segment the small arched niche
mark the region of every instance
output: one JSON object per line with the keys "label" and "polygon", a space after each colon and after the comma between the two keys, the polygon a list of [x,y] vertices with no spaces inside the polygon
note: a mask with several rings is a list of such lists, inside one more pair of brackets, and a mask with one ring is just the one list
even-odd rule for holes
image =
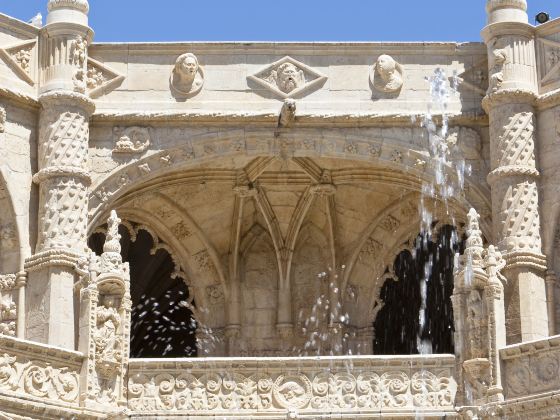
{"label": "small arched niche", "polygon": [[382,304],[373,324],[374,331],[373,354],[400,355],[425,353],[432,354],[445,354],[454,353],[454,327],[451,297],[453,293],[455,255],[464,251],[464,238],[458,235],[456,227],[449,225],[443,225],[432,235],[422,232],[412,241],[410,247],[399,252],[394,261],[393,268],[385,273],[386,280],[381,287],[379,298]]}
{"label": "small arched niche", "polygon": [[[122,260],[130,264],[130,283],[132,303],[130,345],[130,358],[196,357],[198,353],[196,334],[198,324],[193,315],[195,304],[191,292],[181,277],[177,275],[178,270],[172,257],[159,240],[148,228],[126,222],[119,227]],[[104,229],[100,227],[89,237],[89,246],[98,255],[102,253],[105,238]]]}

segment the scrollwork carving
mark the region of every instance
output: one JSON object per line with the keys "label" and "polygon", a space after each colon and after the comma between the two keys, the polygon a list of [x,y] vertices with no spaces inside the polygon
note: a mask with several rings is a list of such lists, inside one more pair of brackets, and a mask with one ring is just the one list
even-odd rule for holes
{"label": "scrollwork carving", "polygon": [[173,411],[250,410],[276,411],[295,410],[301,411],[322,409],[337,410],[378,410],[384,408],[400,409],[453,407],[457,386],[452,377],[425,370],[420,370],[411,375],[398,370],[377,374],[373,372],[363,372],[357,375],[352,372],[327,372],[319,370],[312,373],[290,372],[271,374],[250,374],[245,366],[243,375],[228,368],[228,372],[202,374],[188,373],[156,372],[152,375],[145,370],[131,375],[128,383],[129,407],[138,412],[156,410]]}
{"label": "scrollwork carving", "polygon": [[79,392],[78,374],[65,367],[59,368],[46,363],[30,360],[4,353],[0,358],[0,390],[24,394],[56,401],[61,401],[71,403],[77,403]]}

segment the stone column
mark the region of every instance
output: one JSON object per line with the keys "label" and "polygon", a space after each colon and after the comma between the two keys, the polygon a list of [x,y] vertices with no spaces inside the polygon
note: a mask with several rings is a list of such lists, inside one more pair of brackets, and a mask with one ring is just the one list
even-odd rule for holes
{"label": "stone column", "polygon": [[488,24],[481,33],[488,48],[490,73],[488,92],[483,101],[483,107],[489,115],[490,123],[491,171],[488,178],[492,193],[494,239],[507,262],[503,272],[509,281],[505,291],[507,340],[508,344],[543,338],[548,335],[545,280],[546,260],[541,250],[538,186],[538,174],[535,158],[535,111],[533,106],[536,96],[536,67],[534,37],[534,28],[528,24],[526,0],[487,0]]}
{"label": "stone column", "polygon": [[94,110],[94,104],[85,94],[87,47],[92,38],[92,32],[88,25],[87,15],[89,8],[87,0],[50,0],[48,4],[49,13],[46,26],[41,30],[39,42],[40,79],[39,98],[40,104],[38,165],[39,171],[34,177],[34,181],[39,187],[38,239],[34,255],[26,261],[26,268],[29,273],[26,294],[26,338],[32,340],[71,349],[76,347],[74,295],[74,285],[77,280],[76,267],[78,260],[87,254],[88,189],[90,178],[87,167],[89,128],[89,119]]}

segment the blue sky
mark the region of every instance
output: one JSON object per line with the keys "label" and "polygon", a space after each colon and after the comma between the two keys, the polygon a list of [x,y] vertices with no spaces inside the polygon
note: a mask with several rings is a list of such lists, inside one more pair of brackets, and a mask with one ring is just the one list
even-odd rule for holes
{"label": "blue sky", "polygon": [[[294,0],[283,3],[279,0],[161,0],[157,1],[141,0],[90,0],[90,24],[96,32],[95,40],[99,42],[116,41],[328,41],[480,41],[480,30],[485,24],[485,0],[346,0],[342,1],[326,0]],[[47,0],[0,0],[0,12],[26,21],[40,11],[45,18]],[[538,11],[547,10],[553,17],[560,17],[560,0],[529,0],[529,11],[531,20]]]}

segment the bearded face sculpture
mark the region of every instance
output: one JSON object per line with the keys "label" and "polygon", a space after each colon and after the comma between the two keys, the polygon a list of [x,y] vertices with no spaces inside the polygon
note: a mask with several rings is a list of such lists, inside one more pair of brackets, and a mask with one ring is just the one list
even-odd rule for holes
{"label": "bearded face sculpture", "polygon": [[376,89],[382,92],[391,93],[397,92],[401,89],[403,84],[402,71],[402,66],[398,63],[389,55],[382,55],[379,56],[375,65],[372,77],[373,77],[372,83]]}
{"label": "bearded face sculpture", "polygon": [[196,56],[191,53],[186,53],[177,58],[170,80],[171,86],[175,92],[187,96],[196,94],[201,90],[203,83],[203,74]]}
{"label": "bearded face sculpture", "polygon": [[298,88],[302,86],[305,82],[303,71],[298,69],[294,64],[290,63],[285,63],[280,65],[276,71],[276,83],[278,87],[281,91],[285,93],[289,93]]}

